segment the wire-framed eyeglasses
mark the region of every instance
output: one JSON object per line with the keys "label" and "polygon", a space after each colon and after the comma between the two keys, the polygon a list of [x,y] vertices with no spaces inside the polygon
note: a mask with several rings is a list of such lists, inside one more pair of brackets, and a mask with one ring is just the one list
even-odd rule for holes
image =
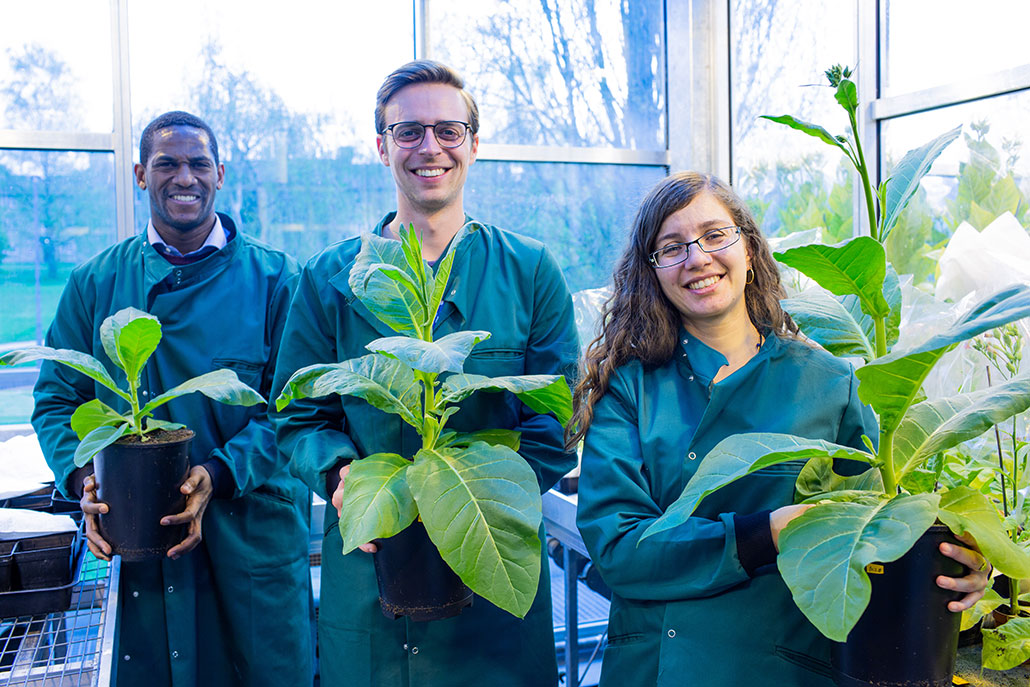
{"label": "wire-framed eyeglasses", "polygon": [[656,268],[662,268],[674,266],[683,262],[688,258],[690,246],[696,244],[704,253],[712,253],[728,248],[739,241],[741,230],[739,226],[730,226],[710,230],[700,237],[692,241],[667,245],[651,253],[649,257],[651,264]]}
{"label": "wire-framed eyeglasses", "polygon": [[387,126],[383,133],[391,135],[398,147],[406,149],[416,148],[421,144],[425,136],[426,129],[432,128],[437,141],[441,147],[454,148],[461,146],[472,127],[467,123],[459,121],[441,121],[434,124],[427,125],[409,120],[408,122],[398,122]]}

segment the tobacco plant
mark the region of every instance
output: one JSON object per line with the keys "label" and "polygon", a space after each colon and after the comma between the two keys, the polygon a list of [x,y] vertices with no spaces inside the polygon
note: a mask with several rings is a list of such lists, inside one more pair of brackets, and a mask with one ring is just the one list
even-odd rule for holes
{"label": "tobacco plant", "polygon": [[[941,469],[938,455],[1030,407],[1030,374],[1020,374],[991,389],[934,400],[922,400],[921,385],[935,364],[960,342],[1030,314],[1030,287],[1012,286],[980,302],[948,328],[918,346],[897,350],[902,297],[896,272],[886,259],[884,243],[920,182],[942,150],[959,136],[960,126],[907,153],[884,182],[874,189],[859,136],[857,89],[847,68],[836,66],[825,72],[836,99],[848,115],[851,135],[834,135],[820,126],[786,115],[765,117],[817,138],[841,151],[858,171],[864,194],[868,233],[832,246],[808,245],[774,254],[779,261],[805,274],[830,293],[809,291],[782,303],[805,334],[835,355],[860,358],[866,363],[857,370],[859,398],[878,414],[879,440],[864,436],[865,450],[783,434],[763,433],[734,435],[717,444],[704,460],[678,500],[644,533],[645,537],[682,524],[708,494],[762,468],[790,461],[806,461],[796,484],[800,502],[816,504],[782,530],[777,565],[800,610],[827,638],[844,642],[868,604],[872,587],[865,566],[898,560],[935,521],[940,520],[957,535],[971,534],[988,560],[1001,572],[1016,578],[1030,577],[1030,555],[1011,541],[993,504],[985,495],[967,485],[938,492],[934,474]],[[854,477],[833,472],[834,458],[858,461],[874,468]]]}
{"label": "tobacco plant", "polygon": [[400,228],[400,242],[365,233],[348,281],[360,302],[399,335],[377,339],[366,345],[371,354],[342,362],[308,366],[291,375],[275,405],[280,412],[291,400],[337,394],[357,396],[382,411],[397,415],[420,435],[423,444],[413,457],[381,452],[353,461],[347,478],[339,524],[345,554],[371,540],[394,536],[419,518],[443,559],[471,590],[518,617],[525,617],[535,597],[540,575],[541,547],[538,531],[542,519],[540,491],[534,472],[520,455],[518,431],[485,427],[468,434],[449,429],[446,422],[475,391],[511,392],[536,413],[554,413],[563,426],[571,415],[571,391],[562,375],[483,376],[463,373],[463,365],[474,346],[492,336],[488,331],[458,331],[434,340],[433,327],[447,284],[455,252],[448,250],[435,272],[423,260],[421,242],[413,228]]}
{"label": "tobacco plant", "polygon": [[126,436],[138,436],[141,442],[149,441],[151,433],[157,430],[168,431],[185,428],[182,424],[157,419],[152,416],[154,410],[171,400],[190,393],[199,392],[216,401],[230,405],[250,406],[267,402],[260,394],[239,380],[234,371],[227,369],[214,370],[184,382],[141,405],[138,397],[142,370],[162,339],[161,325],[157,317],[129,306],[106,318],[100,326],[100,338],[106,355],[125,376],[125,388],[120,387],[103,364],[94,357],[76,350],[36,346],[15,350],[0,356],[0,366],[43,360],[50,360],[67,366],[85,375],[112,392],[129,407],[122,413],[97,398],[80,405],[70,417],[71,428],[81,440],[74,454],[74,463],[80,467],[90,462],[99,451]]}

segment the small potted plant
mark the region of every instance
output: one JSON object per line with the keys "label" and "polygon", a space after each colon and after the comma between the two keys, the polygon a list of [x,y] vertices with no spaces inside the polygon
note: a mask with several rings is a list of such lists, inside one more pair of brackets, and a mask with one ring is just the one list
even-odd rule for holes
{"label": "small potted plant", "polygon": [[[946,330],[909,350],[892,350],[898,339],[902,300],[897,274],[887,261],[884,242],[933,161],[959,133],[959,127],[906,154],[887,179],[874,192],[858,136],[834,136],[821,127],[787,115],[767,118],[811,135],[842,151],[860,173],[870,232],[834,246],[807,245],[776,253],[776,259],[815,280],[825,291],[809,291],[783,303],[804,334],[832,352],[866,361],[857,371],[859,398],[879,415],[879,441],[866,437],[867,451],[783,434],[742,434],[727,438],[708,454],[678,500],[645,532],[645,537],[684,523],[705,496],[748,474],[773,465],[794,461],[804,464],[797,483],[799,502],[815,504],[780,533],[777,566],[798,607],[820,632],[835,642],[835,677],[840,685],[904,684],[951,685],[960,617],[945,610],[949,594],[935,585],[935,575],[961,576],[961,566],[937,552],[938,544],[953,534],[973,536],[986,558],[1002,572],[1018,579],[1030,575],[1030,555],[1010,540],[993,504],[984,494],[968,486],[939,490],[940,454],[1030,407],[1030,375],[1019,375],[992,389],[935,400],[921,399],[922,381],[943,355],[959,343],[998,326],[1030,315],[1030,287],[1009,287],[979,303]],[[848,69],[837,66],[826,72],[835,96],[848,115],[853,133],[857,131],[858,92]],[[853,476],[838,474],[834,461],[847,458],[874,468]]]}
{"label": "small potted plant", "polygon": [[[435,272],[423,260],[421,243],[413,227],[401,228],[399,242],[366,233],[350,275],[350,285],[360,302],[399,335],[374,340],[366,346],[370,354],[343,362],[311,365],[292,374],[275,404],[280,411],[292,400],[334,394],[357,396],[382,411],[398,415],[421,436],[422,446],[412,457],[380,452],[354,461],[347,476],[339,525],[345,554],[374,539],[379,548],[374,558],[383,612],[390,618],[403,615],[422,621],[454,615],[472,600],[470,590],[517,617],[525,617],[536,595],[541,566],[541,498],[534,472],[519,454],[519,432],[486,427],[467,434],[447,428],[448,419],[461,408],[458,404],[477,391],[509,391],[537,413],[553,413],[564,426],[571,415],[571,391],[562,375],[528,375],[491,378],[463,373],[463,364],[475,345],[491,336],[487,331],[458,331],[434,340],[432,329],[448,280],[455,253],[448,251]],[[435,579],[434,564],[454,585],[440,583],[440,589],[420,589],[426,579]]]}
{"label": "small potted plant", "polygon": [[181,424],[154,418],[153,411],[171,400],[195,392],[229,405],[248,406],[266,402],[261,395],[239,380],[232,370],[220,369],[192,378],[140,405],[139,392],[142,370],[162,338],[160,321],[148,313],[129,307],[116,312],[101,323],[100,340],[109,359],[125,376],[125,389],[118,385],[105,366],[93,356],[74,350],[32,346],[0,355],[0,366],[50,359],[90,377],[129,407],[121,413],[97,397],[79,406],[70,417],[71,428],[81,440],[74,454],[75,465],[81,468],[93,460],[99,500],[107,504],[110,512],[99,515],[99,532],[123,560],[136,561],[160,557],[183,538],[183,528],[160,526],[161,517],[183,511],[186,497],[178,491],[189,470],[188,451],[193,432]]}

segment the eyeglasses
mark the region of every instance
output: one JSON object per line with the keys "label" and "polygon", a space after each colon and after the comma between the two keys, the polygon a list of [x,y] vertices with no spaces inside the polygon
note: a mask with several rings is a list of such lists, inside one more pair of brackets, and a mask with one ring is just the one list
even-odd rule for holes
{"label": "eyeglasses", "polygon": [[418,122],[400,122],[387,126],[384,132],[390,134],[399,148],[412,149],[417,147],[422,143],[427,128],[432,128],[439,145],[446,148],[455,148],[460,146],[464,141],[471,127],[468,123],[457,121],[443,121],[429,125],[425,125]]}
{"label": "eyeglasses", "polygon": [[651,264],[656,268],[662,268],[674,266],[683,262],[688,258],[690,246],[696,244],[704,253],[711,253],[725,249],[740,241],[740,227],[732,226],[710,230],[697,239],[688,242],[671,244],[651,253],[649,257]]}

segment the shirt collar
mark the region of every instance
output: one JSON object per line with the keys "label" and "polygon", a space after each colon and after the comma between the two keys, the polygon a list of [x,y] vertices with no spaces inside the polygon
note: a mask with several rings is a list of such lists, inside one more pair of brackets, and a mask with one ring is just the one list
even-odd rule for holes
{"label": "shirt collar", "polygon": [[147,240],[153,246],[162,246],[162,252],[178,257],[188,257],[203,251],[210,246],[218,250],[227,246],[228,232],[223,226],[216,213],[214,224],[203,245],[196,250],[189,253],[184,256],[174,247],[165,243],[154,227],[152,220],[148,221],[147,230]]}

